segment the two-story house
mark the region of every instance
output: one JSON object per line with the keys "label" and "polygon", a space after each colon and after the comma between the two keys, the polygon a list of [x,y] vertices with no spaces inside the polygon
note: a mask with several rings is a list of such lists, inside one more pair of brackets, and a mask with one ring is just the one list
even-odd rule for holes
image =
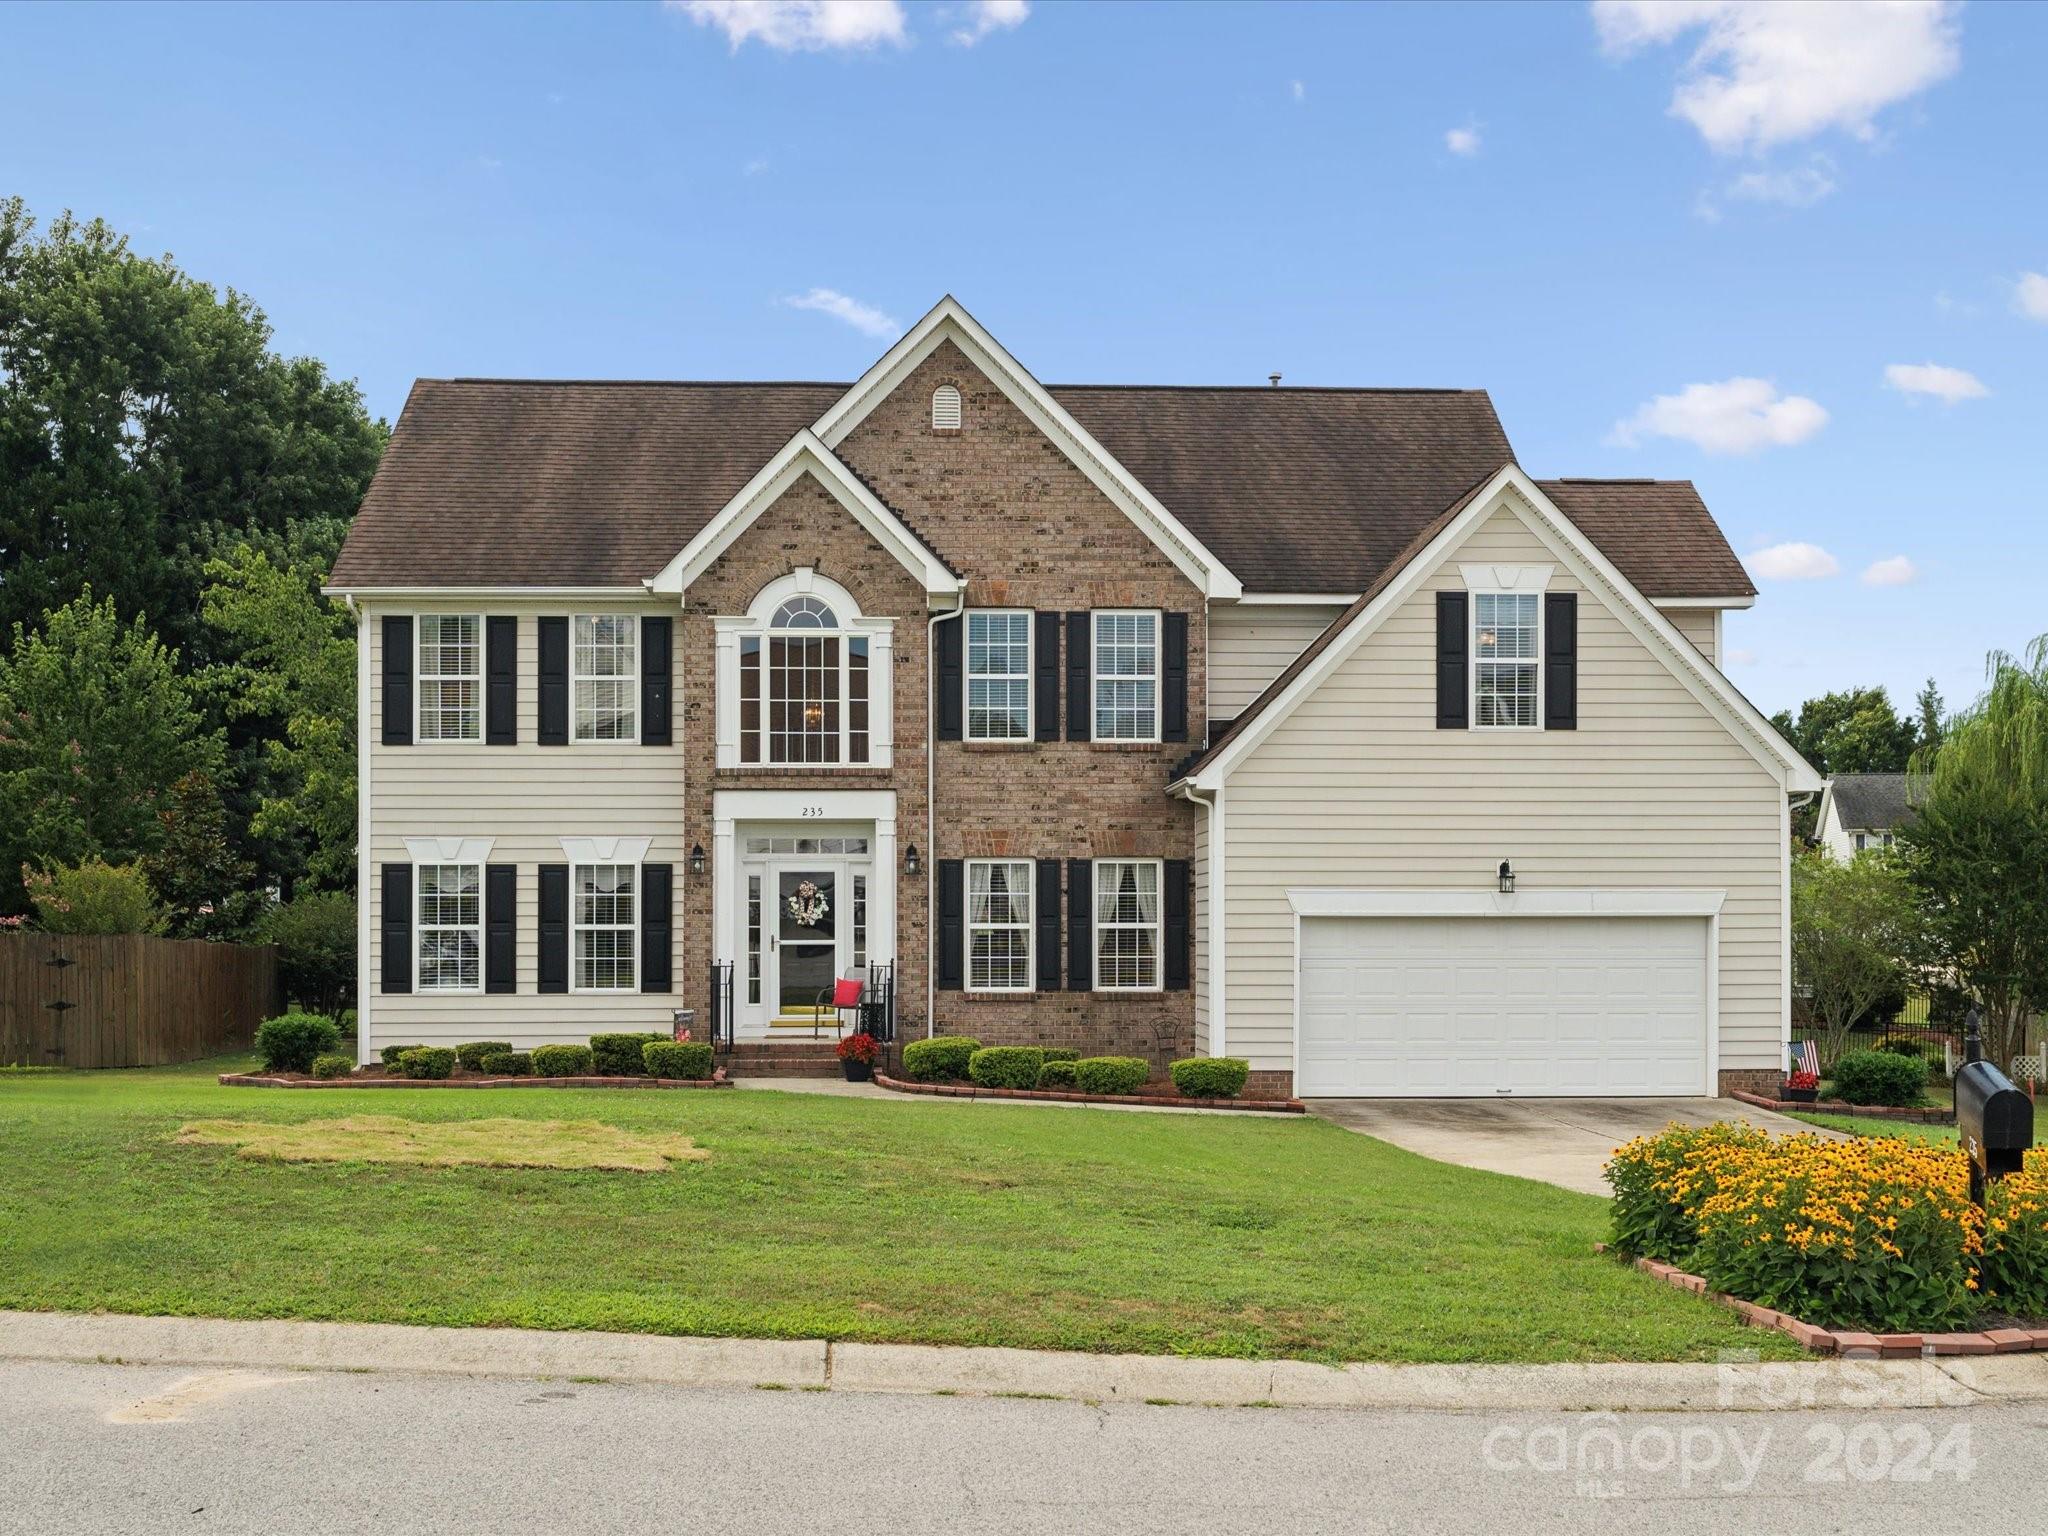
{"label": "two-story house", "polygon": [[1260,1090],[1320,1094],[1698,1094],[1776,1076],[1787,1035],[1787,797],[1820,781],[1718,671],[1720,615],[1755,591],[1689,483],[1530,479],[1481,391],[1043,386],[952,299],[944,300],[854,384],[419,381],[330,580],[360,621],[361,1048],[491,1037],[529,1046],[617,1029],[665,1029],[679,1006],[746,1043],[779,1040],[849,968],[892,966],[899,1037],[937,1032],[1146,1055],[1243,1055]]}

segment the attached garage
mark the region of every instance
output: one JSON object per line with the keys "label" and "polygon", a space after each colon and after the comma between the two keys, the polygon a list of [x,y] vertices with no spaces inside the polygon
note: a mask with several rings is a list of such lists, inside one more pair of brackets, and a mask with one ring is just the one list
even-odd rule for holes
{"label": "attached garage", "polygon": [[1304,1097],[1683,1096],[1711,1093],[1715,898],[1682,893],[1661,903],[1652,892],[1625,903],[1648,911],[1609,911],[1599,894],[1454,898],[1436,911],[1427,897],[1347,904],[1341,893],[1299,893],[1299,1005],[1296,1091]]}

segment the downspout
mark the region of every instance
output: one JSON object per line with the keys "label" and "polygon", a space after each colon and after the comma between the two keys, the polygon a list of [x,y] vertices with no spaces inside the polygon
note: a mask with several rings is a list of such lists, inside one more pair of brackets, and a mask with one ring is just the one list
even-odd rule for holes
{"label": "downspout", "polygon": [[1209,888],[1205,893],[1204,932],[1207,974],[1201,979],[1208,1005],[1207,1054],[1212,1057],[1221,1056],[1223,1043],[1222,995],[1223,957],[1219,940],[1223,883],[1221,877],[1222,841],[1220,819],[1220,791],[1201,791],[1189,782],[1180,785],[1179,794],[1189,801],[1203,807],[1206,815],[1207,881]]}
{"label": "downspout", "polygon": [[935,913],[936,875],[938,866],[936,840],[936,721],[939,681],[936,669],[935,638],[938,623],[962,619],[965,607],[965,588],[956,591],[954,607],[948,612],[935,614],[928,620],[927,645],[928,703],[924,748],[927,762],[927,848],[925,860],[927,883],[926,927],[927,1037],[935,1036],[936,980],[936,943],[937,925]]}

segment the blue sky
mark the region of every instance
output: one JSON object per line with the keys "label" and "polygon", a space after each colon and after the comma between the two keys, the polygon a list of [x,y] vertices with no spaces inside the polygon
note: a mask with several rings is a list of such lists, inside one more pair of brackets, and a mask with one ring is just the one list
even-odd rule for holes
{"label": "blue sky", "polygon": [[1729,618],[1730,676],[1768,710],[1853,682],[1886,683],[1902,706],[1930,673],[1957,704],[1978,688],[1985,653],[2048,630],[2038,571],[2048,552],[2034,469],[2048,403],[2048,276],[2038,77],[2048,50],[2048,8],[1932,5],[1856,16],[1847,5],[1396,6],[750,4],[748,0],[590,6],[0,8],[0,55],[10,87],[0,182],[41,213],[97,214],[267,309],[281,350],[317,354],[392,417],[416,374],[851,379],[943,291],[954,291],[1042,380],[1092,381],[1434,385],[1485,386],[1532,472],[1693,477],[1764,590],[1756,610]]}

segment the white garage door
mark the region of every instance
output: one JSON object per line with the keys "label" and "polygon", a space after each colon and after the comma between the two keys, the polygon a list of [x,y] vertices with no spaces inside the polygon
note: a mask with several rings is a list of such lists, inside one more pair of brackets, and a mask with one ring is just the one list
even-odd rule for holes
{"label": "white garage door", "polygon": [[1305,1096],[1463,1096],[1692,1095],[1707,1092],[1707,924],[1702,918],[1586,917],[1316,917],[1303,919],[1298,1092]]}

